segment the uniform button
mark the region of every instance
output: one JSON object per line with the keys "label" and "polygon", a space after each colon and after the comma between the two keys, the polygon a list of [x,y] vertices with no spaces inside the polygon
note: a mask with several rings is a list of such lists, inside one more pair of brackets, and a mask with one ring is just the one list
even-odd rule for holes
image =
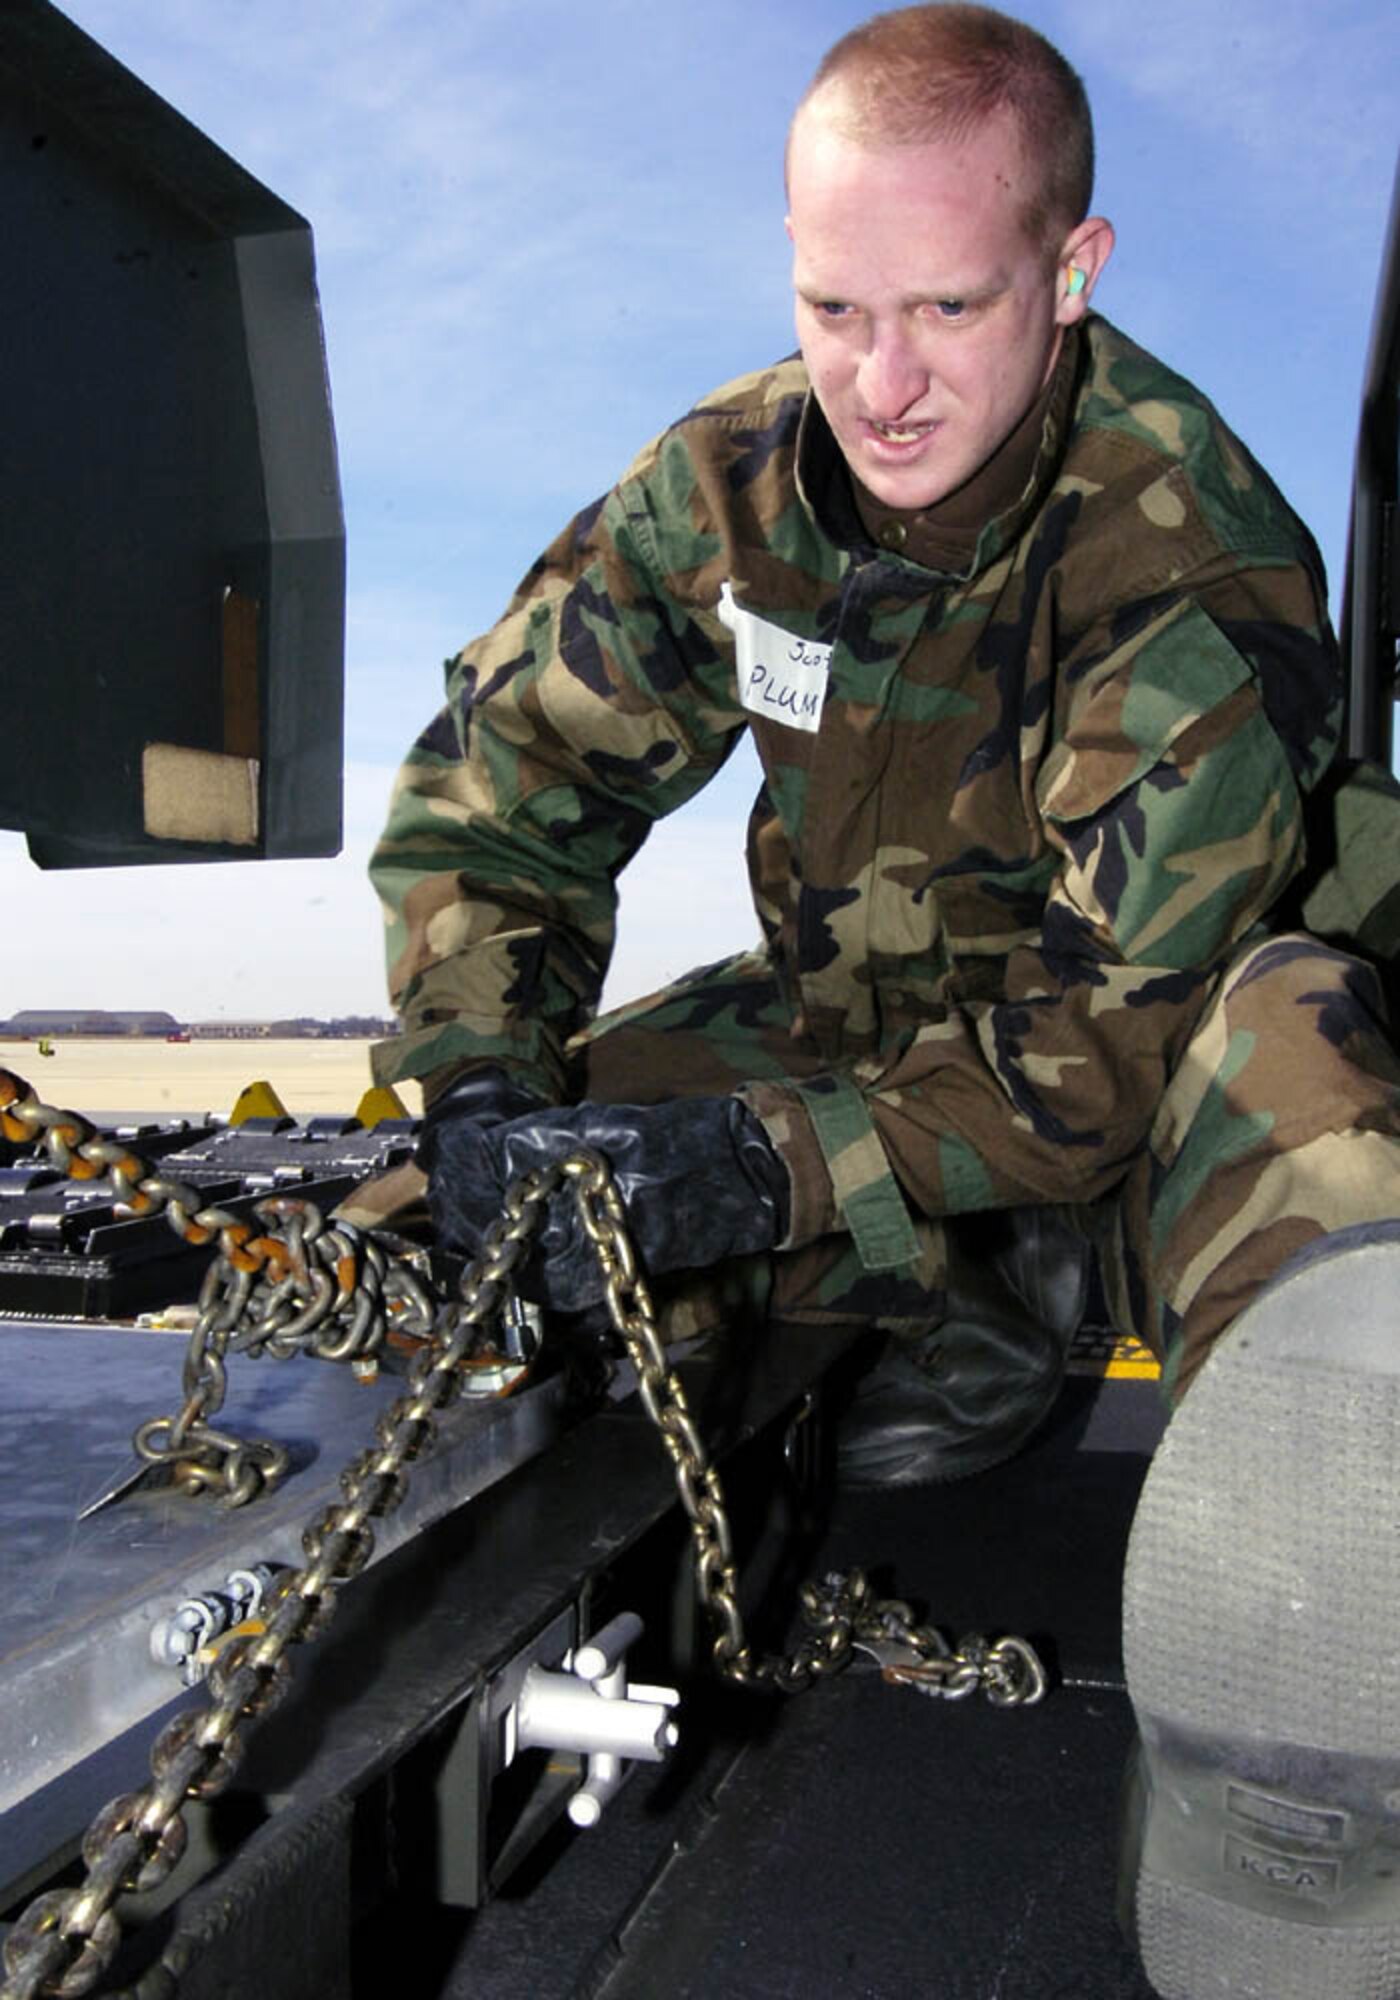
{"label": "uniform button", "polygon": [[902,549],[907,541],[908,530],[904,523],[896,519],[888,519],[881,524],[878,533],[878,539],[885,548],[892,550]]}

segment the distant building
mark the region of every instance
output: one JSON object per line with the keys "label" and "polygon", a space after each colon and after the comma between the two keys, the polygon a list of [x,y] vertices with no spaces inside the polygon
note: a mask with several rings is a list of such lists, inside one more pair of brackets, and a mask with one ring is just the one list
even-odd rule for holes
{"label": "distant building", "polygon": [[347,1016],[324,1020],[308,1017],[268,1019],[221,1019],[184,1023],[163,1010],[25,1009],[0,1022],[0,1039],[33,1041],[43,1037],[140,1037],[168,1039],[270,1039],[311,1038],[378,1039],[401,1032],[396,1020],[367,1016]]}
{"label": "distant building", "polygon": [[190,1033],[196,1039],[378,1039],[400,1032],[400,1025],[396,1020],[367,1016],[346,1016],[327,1020],[313,1017],[289,1017],[259,1020],[239,1020],[224,1018],[189,1023]]}
{"label": "distant building", "polygon": [[25,1009],[0,1022],[0,1036],[16,1040],[36,1040],[42,1036],[121,1037],[125,1036],[162,1037],[181,1030],[182,1024],[169,1013],[158,1010]]}

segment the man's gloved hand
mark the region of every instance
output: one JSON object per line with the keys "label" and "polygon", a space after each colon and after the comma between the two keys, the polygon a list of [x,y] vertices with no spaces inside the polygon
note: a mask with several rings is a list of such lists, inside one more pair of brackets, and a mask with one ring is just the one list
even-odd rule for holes
{"label": "man's gloved hand", "polygon": [[430,1101],[421,1123],[416,1149],[417,1162],[432,1176],[435,1171],[442,1132],[449,1128],[464,1134],[470,1130],[498,1126],[533,1110],[543,1108],[546,1101],[496,1066],[485,1066],[456,1077]]}
{"label": "man's gloved hand", "polygon": [[452,1147],[459,1152],[471,1145],[473,1135],[504,1124],[530,1111],[545,1108],[547,1101],[497,1066],[486,1065],[458,1076],[429,1100],[421,1122],[415,1152],[416,1165],[427,1175],[427,1199],[438,1242],[445,1247],[439,1205],[434,1190],[439,1177],[440,1147],[445,1133],[452,1133]]}
{"label": "man's gloved hand", "polygon": [[[611,1167],[640,1263],[650,1274],[697,1267],[772,1247],[786,1235],[790,1206],[788,1174],[756,1117],[735,1097],[680,1099],[655,1106],[593,1104],[530,1109],[506,1122],[470,1115],[439,1114],[420,1154],[430,1173],[430,1203],[440,1243],[459,1254],[474,1255],[489,1225],[498,1217],[507,1186],[521,1174],[556,1163],[584,1147],[601,1154]],[[523,1296],[561,1311],[574,1311],[603,1299],[604,1285],[595,1252],[579,1221],[571,1189],[555,1198],[516,1279]]]}
{"label": "man's gloved hand", "polygon": [[[446,1119],[477,1119],[484,1123],[500,1123],[546,1101],[508,1077],[500,1068],[490,1067],[462,1074],[433,1096],[422,1120],[415,1154],[356,1184],[334,1209],[333,1217],[366,1231],[385,1230],[415,1238],[421,1236],[437,1130]],[[3,1144],[0,1140],[0,1164],[4,1164]]]}

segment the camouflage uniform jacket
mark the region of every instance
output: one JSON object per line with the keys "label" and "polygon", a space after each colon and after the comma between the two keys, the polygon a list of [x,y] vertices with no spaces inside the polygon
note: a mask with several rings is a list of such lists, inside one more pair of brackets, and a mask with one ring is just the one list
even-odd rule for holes
{"label": "camouflage uniform jacket", "polygon": [[875,544],[834,496],[835,448],[796,358],[721,389],[644,450],[612,493],[577,518],[526,577],[500,625],[449,665],[447,705],[410,753],[372,870],[391,917],[391,983],[407,1032],[378,1053],[383,1080],[497,1059],[554,1096],[568,1092],[566,1039],[591,1017],[612,944],[616,877],[655,820],[692,797],[749,727],[766,774],[750,823],[749,866],[758,914],[795,1020],[829,1067],[803,1079],[768,1075],[743,1087],[793,1174],[792,1247],[845,1225],[869,1265],[899,1264],[912,1254],[902,1196],[929,1217],[1024,1200],[1092,1200],[1112,1187],[1149,1132],[1165,1086],[1224,961],[1261,922],[1302,861],[1301,803],[1334,751],[1341,689],[1316,548],[1274,488],[1200,394],[1100,318],[1089,318],[1049,406],[1035,472],[1016,506],[984,526],[965,574],[935,573]]}

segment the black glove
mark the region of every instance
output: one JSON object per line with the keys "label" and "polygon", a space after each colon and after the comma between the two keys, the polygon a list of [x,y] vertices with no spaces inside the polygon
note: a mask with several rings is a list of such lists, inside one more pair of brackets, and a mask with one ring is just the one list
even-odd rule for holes
{"label": "black glove", "polygon": [[[603,1155],[613,1174],[641,1266],[650,1274],[708,1265],[771,1247],[784,1238],[790,1211],[789,1176],[756,1117],[735,1097],[680,1099],[654,1106],[593,1104],[536,1109],[505,1123],[443,1117],[436,1125],[431,1154],[429,1199],[440,1243],[460,1254],[473,1255],[501,1208],[505,1190],[519,1175],[558,1162],[583,1147]],[[554,1200],[515,1281],[522,1296],[561,1311],[573,1311],[604,1298],[604,1285],[594,1249],[581,1226],[572,1190],[566,1186]]]}
{"label": "black glove", "polygon": [[416,1148],[417,1161],[431,1177],[435,1171],[441,1134],[448,1126],[463,1133],[505,1123],[530,1111],[544,1107],[545,1100],[497,1067],[485,1066],[457,1077],[432,1099],[421,1122]]}

